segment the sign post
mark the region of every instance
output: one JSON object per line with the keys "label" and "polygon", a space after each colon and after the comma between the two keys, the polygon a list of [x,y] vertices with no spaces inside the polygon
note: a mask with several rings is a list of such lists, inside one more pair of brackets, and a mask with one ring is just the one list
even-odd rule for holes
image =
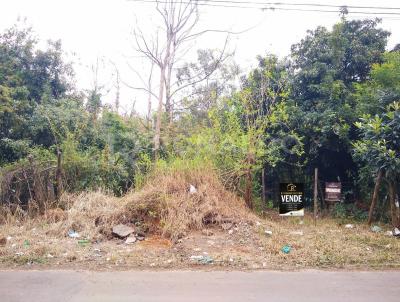
{"label": "sign post", "polygon": [[317,214],[318,200],[318,190],[317,185],[318,187],[318,168],[315,168],[314,183],[314,225],[316,225]]}
{"label": "sign post", "polygon": [[280,191],[279,212],[280,216],[304,216],[304,206],[303,202],[304,196],[304,187],[303,183],[280,183]]}

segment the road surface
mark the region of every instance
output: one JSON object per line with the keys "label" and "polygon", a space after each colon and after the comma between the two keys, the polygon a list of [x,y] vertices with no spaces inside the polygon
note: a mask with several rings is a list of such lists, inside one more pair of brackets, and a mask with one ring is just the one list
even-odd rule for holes
{"label": "road surface", "polygon": [[188,271],[156,272],[131,271],[127,272],[26,271],[0,271],[0,301],[5,302],[24,301],[53,302],[70,301],[145,302],[150,301],[177,302],[184,301],[219,302],[272,301],[311,302],[315,301],[364,302],[400,302],[400,271],[374,272],[328,272],[322,271],[276,272],[265,271],[249,272],[196,272]]}

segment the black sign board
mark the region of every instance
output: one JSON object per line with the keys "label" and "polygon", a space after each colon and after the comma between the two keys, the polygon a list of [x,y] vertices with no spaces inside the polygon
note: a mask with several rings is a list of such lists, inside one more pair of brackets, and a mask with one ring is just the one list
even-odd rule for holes
{"label": "black sign board", "polygon": [[304,216],[304,183],[280,183],[280,191],[279,212],[280,216]]}

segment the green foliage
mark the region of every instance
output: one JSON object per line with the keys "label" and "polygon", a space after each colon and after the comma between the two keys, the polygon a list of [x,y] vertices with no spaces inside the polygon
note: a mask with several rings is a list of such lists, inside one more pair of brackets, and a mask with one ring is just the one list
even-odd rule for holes
{"label": "green foliage", "polygon": [[364,110],[364,114],[360,118],[355,124],[359,131],[361,138],[353,143],[354,153],[354,157],[364,168],[367,167],[374,173],[380,169],[384,170],[388,179],[394,180],[399,179],[400,172],[400,91],[398,82],[400,70],[400,52],[393,52],[385,55],[385,62],[380,65],[374,65],[371,74],[371,79],[365,84],[358,86],[357,96],[359,111]]}
{"label": "green foliage", "polygon": [[358,208],[353,204],[336,203],[332,209],[332,213],[333,217],[338,218],[342,220],[350,219],[353,220],[364,221],[366,220],[368,216],[368,212],[364,210]]}
{"label": "green foliage", "polygon": [[291,97],[300,109],[301,122],[298,126],[297,132],[304,138],[303,142],[308,159],[306,169],[310,174],[314,167],[319,167],[321,177],[333,180],[339,178],[344,181],[350,181],[349,175],[354,175],[357,168],[351,156],[352,147],[351,142],[358,138],[354,125],[361,113],[355,110],[355,101],[353,95],[359,85],[368,79],[372,65],[382,62],[387,38],[389,33],[379,28],[377,20],[348,21],[344,18],[341,22],[335,25],[331,31],[321,27],[313,31],[309,31],[307,36],[299,43],[292,46],[292,54],[293,62],[292,71],[293,85]]}

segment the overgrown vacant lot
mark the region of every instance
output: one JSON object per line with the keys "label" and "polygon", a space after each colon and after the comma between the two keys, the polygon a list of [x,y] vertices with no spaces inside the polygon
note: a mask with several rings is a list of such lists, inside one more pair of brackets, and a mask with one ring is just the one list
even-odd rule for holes
{"label": "overgrown vacant lot", "polygon": [[[306,216],[302,222],[300,218],[281,218],[272,210],[262,219],[246,209],[242,200],[232,193],[225,190],[211,169],[200,168],[178,169],[171,168],[156,172],[139,191],[130,193],[123,197],[117,198],[98,192],[83,193],[76,195],[64,195],[59,208],[47,210],[45,214],[31,218],[3,213],[3,222],[0,226],[0,237],[4,238],[0,249],[0,264],[2,268],[25,267],[40,268],[45,267],[87,269],[171,268],[228,269],[288,269],[311,268],[354,268],[369,269],[400,268],[400,240],[386,234],[390,226],[382,226],[381,232],[373,233],[366,224],[353,224],[353,228],[346,228],[345,221],[328,218],[320,219],[315,227],[311,217]],[[135,228],[135,236],[141,239],[132,244],[126,244],[125,239],[112,235],[112,228],[119,223]],[[70,238],[68,231],[78,232],[80,238]],[[287,245],[292,248],[286,255],[281,248]],[[196,192],[189,192],[190,183],[196,187]]]}

